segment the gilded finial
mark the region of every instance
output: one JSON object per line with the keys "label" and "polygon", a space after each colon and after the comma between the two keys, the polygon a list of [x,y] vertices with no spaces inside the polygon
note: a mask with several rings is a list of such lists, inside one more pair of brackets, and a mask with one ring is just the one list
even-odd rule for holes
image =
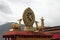
{"label": "gilded finial", "polygon": [[43,32],[44,26],[44,20],[42,15],[41,22],[41,28]]}
{"label": "gilded finial", "polygon": [[42,18],[40,19],[43,19],[43,15]]}

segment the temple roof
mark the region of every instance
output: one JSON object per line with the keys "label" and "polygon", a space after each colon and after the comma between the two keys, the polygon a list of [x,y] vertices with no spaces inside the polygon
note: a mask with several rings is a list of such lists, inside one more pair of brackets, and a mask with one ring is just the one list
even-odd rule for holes
{"label": "temple roof", "polygon": [[24,31],[10,31],[6,32],[2,35],[5,36],[17,35],[22,36],[20,35],[25,36],[41,36],[46,37],[44,36],[49,37],[52,35],[48,32],[34,32],[30,31],[32,32]]}
{"label": "temple roof", "polygon": [[54,34],[51,39],[54,40],[52,39],[58,40],[56,39],[60,40],[60,34]]}

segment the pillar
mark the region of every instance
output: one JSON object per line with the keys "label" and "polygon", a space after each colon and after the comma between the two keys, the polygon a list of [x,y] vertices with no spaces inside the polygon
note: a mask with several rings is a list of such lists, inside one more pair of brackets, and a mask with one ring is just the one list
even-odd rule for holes
{"label": "pillar", "polygon": [[4,39],[7,40],[7,38]]}
{"label": "pillar", "polygon": [[7,39],[9,40],[9,38]]}

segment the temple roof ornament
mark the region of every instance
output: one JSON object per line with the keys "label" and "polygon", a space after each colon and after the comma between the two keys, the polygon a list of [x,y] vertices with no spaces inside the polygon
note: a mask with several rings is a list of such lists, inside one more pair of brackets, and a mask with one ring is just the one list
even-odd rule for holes
{"label": "temple roof ornament", "polygon": [[24,30],[27,31],[33,31],[34,29],[33,30],[33,25],[35,20],[35,16],[33,11],[32,11],[30,7],[29,7],[27,8],[26,8],[23,14],[23,21],[25,25],[25,26]]}

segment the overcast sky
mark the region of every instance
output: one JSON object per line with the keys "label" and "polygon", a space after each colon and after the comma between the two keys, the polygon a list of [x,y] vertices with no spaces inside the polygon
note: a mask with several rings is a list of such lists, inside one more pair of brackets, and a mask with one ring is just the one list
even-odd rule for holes
{"label": "overcast sky", "polygon": [[[18,19],[22,18],[23,13],[26,8],[29,7],[34,11],[36,21],[39,21],[39,25],[40,24],[40,20],[42,16],[43,16],[45,20],[44,23],[45,21],[45,26],[53,26],[60,25],[60,0],[0,0],[0,24],[3,24],[9,22],[17,22]],[[22,23],[23,25],[23,20]]]}

